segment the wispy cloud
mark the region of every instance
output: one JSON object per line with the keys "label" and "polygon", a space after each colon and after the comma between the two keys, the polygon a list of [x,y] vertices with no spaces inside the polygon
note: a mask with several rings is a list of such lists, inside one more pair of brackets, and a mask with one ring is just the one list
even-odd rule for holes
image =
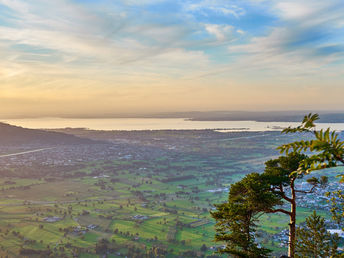
{"label": "wispy cloud", "polygon": [[245,10],[235,3],[238,1],[215,0],[197,0],[195,1],[185,1],[184,5],[184,9],[187,11],[194,13],[200,13],[206,16],[208,16],[212,14],[212,13],[225,15],[226,16],[233,16],[237,18],[245,14]]}
{"label": "wispy cloud", "polygon": [[227,39],[228,37],[232,35],[233,31],[233,27],[230,25],[226,25],[210,24],[206,24],[205,27],[206,31],[210,34],[214,35],[219,41],[223,41]]}
{"label": "wispy cloud", "polygon": [[311,69],[318,69],[343,59],[343,49],[344,45],[342,36],[344,31],[340,25],[343,21],[344,17],[344,4],[338,1],[323,2],[311,1],[268,1],[271,7],[271,11],[280,17],[280,21],[276,26],[272,26],[265,35],[250,38],[247,43],[228,46],[230,53],[241,53],[240,58],[248,63],[254,64],[253,67],[257,69],[271,69],[277,71],[286,68],[294,72],[298,69],[304,70]]}
{"label": "wispy cloud", "polygon": [[[11,43],[13,50],[19,45],[25,45],[26,48],[17,49],[17,60],[28,52],[37,57],[41,54],[35,54],[33,49],[47,49],[46,55],[55,56],[57,51],[62,58],[61,62],[70,64],[91,61],[89,65],[99,64],[110,65],[124,65],[128,63],[137,62],[143,59],[148,59],[161,55],[166,57],[165,63],[184,61],[166,53],[180,53],[181,40],[188,34],[188,29],[178,25],[153,23],[149,21],[137,21],[133,14],[123,15],[125,7],[118,7],[116,11],[120,11],[118,16],[110,14],[104,10],[100,13],[94,13],[86,7],[64,1],[49,1],[49,4],[38,1],[30,5],[23,1],[12,1],[2,0],[2,4],[12,9],[17,18],[14,22],[14,27],[0,26],[0,39]],[[193,51],[183,50],[183,56],[196,57]],[[46,62],[42,57],[42,63]]]}
{"label": "wispy cloud", "polygon": [[[181,93],[190,95],[187,99],[193,104],[191,92],[199,90],[205,100],[206,95],[220,90],[223,94],[236,90],[235,85],[244,90],[243,84],[259,85],[263,93],[267,88],[263,85],[291,81],[302,81],[313,85],[315,78],[327,78],[336,86],[343,80],[344,28],[344,3],[340,0],[321,1],[313,0],[298,1],[294,0],[251,0],[247,1],[209,0],[178,1],[164,0],[122,0],[118,1],[94,0],[83,1],[79,0],[0,0],[0,98],[11,99],[20,96],[33,99],[67,95],[71,92],[80,92],[88,101],[94,97],[116,96],[119,103],[125,103],[124,96],[132,95],[142,100],[144,96],[151,94],[177,97]],[[319,89],[329,85],[323,82]],[[191,106],[184,101],[185,108]],[[214,87],[215,80],[217,85],[227,85]]]}

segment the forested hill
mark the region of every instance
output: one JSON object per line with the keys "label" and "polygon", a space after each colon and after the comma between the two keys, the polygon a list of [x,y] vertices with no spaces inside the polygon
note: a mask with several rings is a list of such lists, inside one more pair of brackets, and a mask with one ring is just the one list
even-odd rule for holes
{"label": "forested hill", "polygon": [[77,144],[94,144],[99,142],[88,139],[75,136],[63,133],[57,132],[50,132],[42,130],[22,128],[22,127],[15,126],[0,122],[0,145],[14,145],[31,144],[54,145],[63,145],[70,144],[74,145]]}

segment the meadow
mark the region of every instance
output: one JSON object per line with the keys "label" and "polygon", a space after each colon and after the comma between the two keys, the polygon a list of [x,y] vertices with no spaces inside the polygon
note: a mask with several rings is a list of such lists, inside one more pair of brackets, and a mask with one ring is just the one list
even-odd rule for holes
{"label": "meadow", "polygon": [[[275,149],[278,145],[292,139],[275,132],[238,134],[194,133],[156,132],[152,131],[149,136],[126,136],[129,141],[124,144],[131,152],[121,153],[102,159],[84,163],[80,166],[65,173],[55,172],[46,176],[22,178],[18,176],[2,177],[0,181],[0,256],[16,257],[20,256],[43,257],[97,257],[102,254],[111,257],[157,257],[217,257],[216,250],[223,244],[214,242],[214,221],[209,214],[216,203],[221,203],[226,201],[230,184],[242,178],[246,173],[263,170],[264,161],[279,154]],[[274,251],[275,256],[285,252],[285,247],[271,240],[271,235],[278,234],[287,227],[287,218],[282,215],[262,216],[259,240]],[[313,208],[299,208],[298,223],[302,223]],[[321,209],[319,213],[329,218],[329,212]],[[111,139],[123,140],[124,136],[113,135]],[[160,140],[153,143],[158,135]],[[13,167],[14,175],[18,167]],[[44,170],[44,166],[38,168]],[[38,155],[34,153],[28,155]]]}

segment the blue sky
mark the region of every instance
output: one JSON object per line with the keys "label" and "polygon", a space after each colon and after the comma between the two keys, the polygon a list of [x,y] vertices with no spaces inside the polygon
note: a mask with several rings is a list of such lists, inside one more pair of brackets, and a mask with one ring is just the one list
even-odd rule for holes
{"label": "blue sky", "polygon": [[162,0],[25,0],[0,0],[0,99],[3,107],[0,114],[4,116],[73,114],[90,113],[98,114],[122,112],[138,112],[204,110],[257,110],[306,109],[342,109],[342,98],[344,91],[344,2],[340,0],[319,1],[313,0],[296,1],[254,0],[241,1],[221,0],[166,1]]}

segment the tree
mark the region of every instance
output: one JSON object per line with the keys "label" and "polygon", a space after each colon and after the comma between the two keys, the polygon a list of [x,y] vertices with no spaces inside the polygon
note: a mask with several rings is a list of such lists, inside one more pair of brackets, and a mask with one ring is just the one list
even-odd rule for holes
{"label": "tree", "polygon": [[[337,190],[339,191],[330,192],[326,194],[327,196],[331,197],[329,201],[331,206],[332,219],[338,223],[338,225],[342,226],[343,228],[344,212],[344,194],[342,190]],[[340,180],[343,181],[343,180],[344,179]]]}
{"label": "tree", "polygon": [[[327,181],[324,179],[312,178],[308,181],[312,184],[312,188],[306,191],[296,189],[295,184],[296,180],[302,178],[302,174],[294,173],[299,167],[300,162],[306,158],[306,155],[296,153],[292,153],[287,156],[282,156],[276,159],[265,162],[265,169],[262,174],[254,173],[248,174],[245,178],[231,186],[229,194],[228,203],[216,205],[217,211],[211,214],[217,221],[216,227],[217,233],[215,237],[215,241],[223,241],[227,242],[227,247],[220,252],[224,252],[239,255],[243,253],[249,254],[250,250],[257,250],[258,245],[254,241],[255,223],[261,214],[268,213],[282,213],[290,217],[289,228],[289,248],[288,252],[290,257],[294,257],[296,226],[296,204],[297,193],[312,193],[316,186],[320,185],[322,181]],[[284,203],[290,203],[290,210],[283,209],[279,206]]]}
{"label": "tree", "polygon": [[[340,141],[340,135],[335,131],[331,131],[330,128],[323,130],[316,130],[315,121],[319,120],[319,114],[309,114],[305,116],[300,126],[293,128],[290,127],[282,131],[285,133],[304,133],[312,135],[314,139],[297,141],[283,145],[279,147],[280,153],[288,154],[290,151],[294,153],[301,153],[310,152],[314,153],[301,162],[298,171],[299,174],[308,174],[315,170],[318,170],[340,166],[344,166],[344,141]],[[332,207],[331,211],[335,220],[339,223],[342,222],[344,215],[343,211],[344,195],[340,190],[333,193],[329,193],[332,197],[331,201]],[[344,175],[341,175],[341,182],[344,182]],[[322,181],[327,184],[327,179]]]}
{"label": "tree", "polygon": [[268,191],[269,187],[264,181],[258,173],[253,173],[248,175],[240,181],[231,186],[227,203],[216,205],[217,211],[211,213],[212,217],[216,219],[216,230],[215,241],[225,241],[226,245],[225,248],[219,250],[220,253],[227,253],[239,257],[266,257],[270,252],[270,250],[258,246],[254,237],[256,225],[255,223],[257,217],[262,210],[269,208],[277,204],[280,204],[279,199],[275,195]]}
{"label": "tree", "polygon": [[206,252],[208,248],[207,247],[205,244],[203,244],[200,249],[202,252]]}
{"label": "tree", "polygon": [[95,250],[96,254],[106,254],[107,250],[108,252],[110,242],[106,239],[102,238],[104,239],[100,239],[96,244]]}
{"label": "tree", "polygon": [[326,230],[325,223],[325,219],[318,215],[317,215],[315,211],[306,219],[306,225],[298,229],[297,230],[296,253],[295,257],[335,257],[339,254],[337,250],[338,246],[339,238],[337,234],[332,235]]}
{"label": "tree", "polygon": [[310,178],[306,181],[312,186],[308,191],[297,189],[295,185],[296,180],[303,178],[304,173],[298,173],[300,164],[308,157],[306,155],[298,153],[291,153],[286,156],[282,156],[276,159],[268,161],[264,164],[266,165],[265,170],[262,176],[270,186],[270,191],[281,198],[282,200],[290,205],[290,210],[280,209],[282,208],[266,209],[265,213],[282,213],[289,216],[289,229],[288,252],[288,257],[293,257],[295,250],[296,228],[296,222],[297,194],[309,194],[313,193],[317,186],[321,186],[322,187],[326,185],[328,181],[327,177],[323,176],[319,179],[315,177]]}
{"label": "tree", "polygon": [[[327,184],[327,177],[323,176],[320,179],[313,177],[307,180],[312,186],[308,191],[301,190],[295,188],[295,181],[315,170],[330,167],[337,166],[336,161],[340,161],[344,163],[344,143],[338,140],[338,135],[334,132],[330,133],[330,129],[323,131],[315,131],[315,122],[319,116],[310,114],[303,119],[301,126],[294,128],[287,128],[282,133],[307,133],[315,136],[315,140],[302,140],[283,145],[278,148],[281,153],[286,155],[265,163],[266,167],[262,174],[253,173],[247,176],[242,180],[232,186],[229,195],[228,203],[217,205],[217,212],[213,212],[212,216],[217,219],[215,241],[226,241],[226,248],[220,251],[244,257],[250,252],[254,252],[258,246],[254,241],[253,235],[255,230],[255,223],[261,214],[266,213],[282,213],[289,216],[290,220],[289,225],[288,257],[294,257],[295,251],[296,229],[296,198],[298,193],[307,194],[312,193],[317,186],[323,186]],[[278,205],[284,202],[290,203],[290,210],[281,209]],[[317,152],[310,156],[305,155],[306,151]],[[243,188],[235,194],[236,188]],[[250,177],[255,177],[254,181],[250,182]],[[261,196],[269,196],[270,200],[263,197]]]}
{"label": "tree", "polygon": [[315,121],[319,120],[319,114],[309,114],[305,116],[300,126],[293,128],[289,127],[281,131],[286,134],[293,133],[305,133],[314,137],[310,140],[302,140],[283,145],[278,148],[281,154],[288,154],[289,152],[298,153],[302,153],[309,152],[314,153],[301,162],[298,171],[301,174],[308,174],[313,171],[328,168],[335,167],[339,165],[344,165],[344,141],[341,142],[339,134],[329,128],[326,130],[316,130]]}

